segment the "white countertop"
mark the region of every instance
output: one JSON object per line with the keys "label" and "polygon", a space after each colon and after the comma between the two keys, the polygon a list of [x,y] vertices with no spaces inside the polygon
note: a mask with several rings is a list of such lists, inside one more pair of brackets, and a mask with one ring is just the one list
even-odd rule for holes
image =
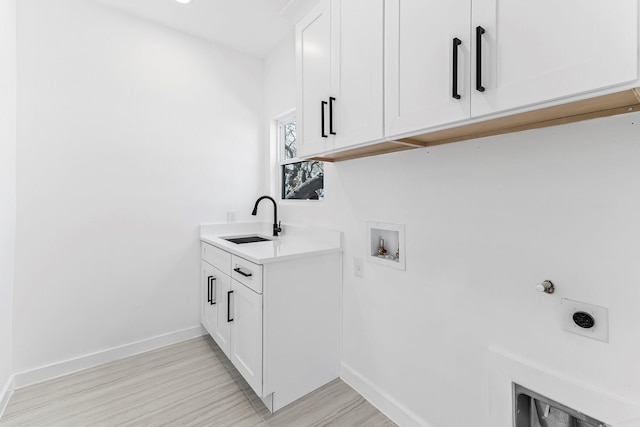
{"label": "white countertop", "polygon": [[[272,224],[261,222],[250,222],[246,223],[218,224],[205,224],[201,225],[200,237],[201,241],[211,244],[219,248],[257,264],[264,264],[313,255],[328,253],[341,252],[341,245],[342,233],[338,231],[294,226],[285,224],[282,225],[283,231],[277,238],[272,236]],[[239,237],[245,235],[258,235],[272,240],[262,242],[238,244],[227,241],[223,237]]]}

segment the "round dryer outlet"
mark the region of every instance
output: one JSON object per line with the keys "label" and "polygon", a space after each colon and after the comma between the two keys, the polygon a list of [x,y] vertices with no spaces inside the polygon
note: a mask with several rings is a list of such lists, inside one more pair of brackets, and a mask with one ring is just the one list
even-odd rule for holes
{"label": "round dryer outlet", "polygon": [[607,308],[602,307],[567,299],[561,299],[561,325],[564,330],[608,343],[608,312]]}

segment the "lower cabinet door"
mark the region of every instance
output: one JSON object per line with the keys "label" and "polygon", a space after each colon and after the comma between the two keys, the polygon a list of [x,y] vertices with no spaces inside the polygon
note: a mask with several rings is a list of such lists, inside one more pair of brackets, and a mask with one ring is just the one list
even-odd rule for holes
{"label": "lower cabinet door", "polygon": [[234,365],[258,396],[262,397],[262,363],[263,359],[262,344],[262,295],[255,292],[239,282],[232,280],[231,289],[231,307],[230,311],[231,323],[231,350],[230,359]]}
{"label": "lower cabinet door", "polygon": [[213,334],[211,334],[214,340],[223,351],[228,358],[230,354],[231,330],[230,326],[229,305],[231,286],[231,278],[214,267],[215,279],[213,283],[213,293],[212,297],[215,301],[215,317]]}
{"label": "lower cabinet door", "polygon": [[228,358],[230,351],[230,321],[228,315],[228,299],[231,288],[231,278],[203,260],[202,264],[201,295],[201,323],[214,340],[223,351]]}
{"label": "lower cabinet door", "polygon": [[213,282],[216,275],[214,267],[204,261],[202,262],[201,289],[201,323],[209,333],[209,334],[213,336],[216,325],[216,304],[212,302]]}

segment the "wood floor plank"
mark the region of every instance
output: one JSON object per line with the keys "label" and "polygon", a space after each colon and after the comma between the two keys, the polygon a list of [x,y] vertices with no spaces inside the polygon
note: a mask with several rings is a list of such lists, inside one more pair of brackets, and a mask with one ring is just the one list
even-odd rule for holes
{"label": "wood floor plank", "polygon": [[0,423],[0,427],[49,426],[53,427],[172,426],[264,427],[350,426],[391,427],[393,423],[341,380],[335,380],[272,415],[209,336],[197,338],[78,372],[17,390],[12,397]]}
{"label": "wood floor plank", "polygon": [[150,370],[154,370],[163,365],[171,364],[185,358],[192,357],[201,353],[205,354],[210,352],[210,345],[206,340],[196,339],[151,351],[113,362],[84,370],[48,381],[17,390],[14,394],[4,416],[10,416],[15,412],[21,412],[23,408],[30,409],[37,406],[46,405],[51,399],[60,399],[80,393],[92,388],[97,387],[142,373]]}
{"label": "wood floor plank", "polygon": [[277,412],[264,417],[270,427],[282,427],[298,425],[315,426],[341,425],[346,426],[391,426],[395,425],[357,393],[342,381],[338,379],[330,383]]}

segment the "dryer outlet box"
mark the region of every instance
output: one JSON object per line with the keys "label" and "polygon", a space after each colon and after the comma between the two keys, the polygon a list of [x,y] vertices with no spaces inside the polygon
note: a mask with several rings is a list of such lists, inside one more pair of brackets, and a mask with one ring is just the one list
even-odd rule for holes
{"label": "dryer outlet box", "polygon": [[581,335],[601,341],[608,342],[608,309],[606,308],[585,303],[563,298],[561,301],[561,325],[563,330]]}

